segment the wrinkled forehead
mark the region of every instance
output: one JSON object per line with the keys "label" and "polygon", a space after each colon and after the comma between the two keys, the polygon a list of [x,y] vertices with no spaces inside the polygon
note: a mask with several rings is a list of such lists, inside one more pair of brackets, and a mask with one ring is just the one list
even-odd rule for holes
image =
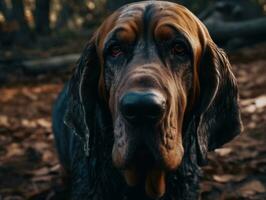
{"label": "wrinkled forehead", "polygon": [[115,38],[119,40],[128,42],[132,42],[141,37],[145,37],[150,38],[162,33],[167,36],[167,34],[172,34],[173,31],[179,32],[182,35],[187,39],[193,49],[193,52],[200,56],[201,50],[205,43],[206,33],[206,29],[198,19],[188,10],[184,7],[180,5],[168,2],[163,2],[159,1],[153,2],[147,1],[145,2],[135,3],[127,5],[121,8],[109,17],[101,26],[98,31],[99,36],[97,41],[99,49],[103,49],[105,43],[109,41],[111,38]]}

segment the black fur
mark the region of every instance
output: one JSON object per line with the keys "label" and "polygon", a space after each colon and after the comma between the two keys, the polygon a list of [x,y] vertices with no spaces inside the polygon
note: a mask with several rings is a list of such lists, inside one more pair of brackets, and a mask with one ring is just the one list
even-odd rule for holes
{"label": "black fur", "polygon": [[[59,157],[62,164],[68,175],[69,190],[70,194],[69,199],[106,200],[112,199],[117,200],[133,200],[137,199],[142,200],[150,200],[145,195],[143,188],[139,187],[132,188],[128,187],[119,171],[112,166],[111,153],[113,141],[111,128],[102,123],[104,114],[99,107],[95,109],[97,113],[95,117],[95,130],[93,130],[94,140],[91,141],[90,156],[86,157],[84,150],[84,138],[76,135],[73,130],[72,130],[64,124],[63,119],[67,109],[67,105],[69,101],[68,92],[69,83],[68,83],[61,93],[54,107],[53,119],[55,138]],[[167,180],[167,192],[160,200],[186,200],[197,199],[199,190],[198,185],[200,170],[197,163],[196,144],[196,134],[192,131],[196,128],[194,122],[192,121],[185,135],[184,141],[185,153],[182,164],[177,171],[168,175]]]}
{"label": "black fur", "polygon": [[[72,77],[59,96],[53,110],[53,128],[55,139],[60,161],[68,175],[69,181],[69,188],[70,194],[69,199],[87,200],[148,200],[145,194],[144,187],[128,187],[119,171],[113,167],[111,154],[113,142],[113,130],[110,112],[105,104],[98,91],[100,72],[100,68],[99,59],[96,52],[95,38],[93,37],[83,52],[76,69]],[[199,189],[198,184],[200,172],[199,166],[205,163],[207,152],[219,147],[229,141],[239,133],[241,129],[241,122],[239,112],[237,87],[235,79],[230,69],[230,65],[223,51],[219,50],[213,42],[209,41],[199,67],[199,73],[201,94],[195,108],[186,120],[183,131],[183,144],[185,152],[181,166],[174,172],[168,173],[166,182],[167,186],[166,192],[160,200],[190,200],[197,199],[199,194]]]}

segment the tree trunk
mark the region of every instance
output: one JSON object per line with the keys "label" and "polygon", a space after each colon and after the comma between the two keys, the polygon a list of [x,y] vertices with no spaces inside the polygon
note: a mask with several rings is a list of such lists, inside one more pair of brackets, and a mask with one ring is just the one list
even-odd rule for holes
{"label": "tree trunk", "polygon": [[44,59],[34,60],[30,60],[21,62],[21,66],[23,67],[24,72],[34,74],[38,74],[47,73],[55,71],[65,71],[69,70],[69,67],[72,67],[79,58],[80,56],[80,54],[69,54],[67,55],[57,56]]}
{"label": "tree trunk", "polygon": [[63,4],[57,20],[56,27],[57,29],[61,29],[61,28],[66,26],[68,19],[70,15],[70,9],[68,5],[67,4]]}
{"label": "tree trunk", "polygon": [[12,0],[12,2],[13,14],[15,19],[18,23],[21,31],[27,33],[25,32],[29,32],[29,28],[24,14],[24,5],[23,0]]}
{"label": "tree trunk", "polygon": [[16,32],[15,40],[20,43],[23,44],[27,44],[29,40],[30,36],[30,30],[25,17],[24,12],[24,5],[23,0],[12,0],[12,18],[16,21],[18,25],[18,29]]}
{"label": "tree trunk", "polygon": [[0,10],[7,21],[8,20],[10,19],[10,12],[7,7],[6,4],[7,3],[3,0],[1,0],[0,3]]}
{"label": "tree trunk", "polygon": [[244,38],[254,40],[254,39],[265,38],[266,32],[266,17],[262,17],[264,18],[253,19],[255,20],[249,20],[237,22],[232,22],[214,21],[204,22],[207,27],[212,37],[216,42],[220,43],[224,43],[231,39],[236,38]]}
{"label": "tree trunk", "polygon": [[46,34],[50,32],[50,22],[49,18],[50,8],[50,0],[36,0],[35,20],[35,26],[36,32],[42,34]]}

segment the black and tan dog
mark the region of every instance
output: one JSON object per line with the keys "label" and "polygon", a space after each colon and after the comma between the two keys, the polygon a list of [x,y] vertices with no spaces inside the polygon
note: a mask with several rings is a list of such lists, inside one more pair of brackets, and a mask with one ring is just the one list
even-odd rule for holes
{"label": "black and tan dog", "polygon": [[172,200],[198,199],[198,180],[199,166],[205,162],[207,152],[219,147],[239,134],[241,129],[241,122],[239,113],[237,85],[225,53],[214,44],[206,28],[192,13],[182,6],[172,3],[160,1],[147,1],[124,6],[108,17],[91,38],[83,52],[78,64],[72,77],[65,87],[58,99],[54,109],[53,120],[54,133],[61,163],[69,176],[71,199],[110,200],[138,200],[151,199]]}

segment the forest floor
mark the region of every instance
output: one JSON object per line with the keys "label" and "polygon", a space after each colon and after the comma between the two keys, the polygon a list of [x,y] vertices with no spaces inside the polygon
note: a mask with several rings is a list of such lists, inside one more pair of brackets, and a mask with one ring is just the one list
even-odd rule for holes
{"label": "forest floor", "polygon": [[[54,73],[24,78],[18,77],[19,81],[14,81],[8,84],[4,84],[0,86],[0,200],[44,199],[48,200],[53,199],[60,199],[57,195],[62,190],[61,185],[61,180],[60,165],[58,161],[53,141],[53,136],[51,128],[51,111],[53,103],[62,87],[64,82],[68,76],[67,74]],[[203,200],[246,199],[254,200],[261,199],[266,199],[266,66],[266,57],[265,55],[266,43],[238,50],[230,55],[230,59],[233,66],[233,70],[238,80],[240,91],[240,100],[243,123],[245,128],[242,134],[229,143],[214,152],[209,153],[209,164],[203,168],[203,174],[201,184],[201,195]]]}

